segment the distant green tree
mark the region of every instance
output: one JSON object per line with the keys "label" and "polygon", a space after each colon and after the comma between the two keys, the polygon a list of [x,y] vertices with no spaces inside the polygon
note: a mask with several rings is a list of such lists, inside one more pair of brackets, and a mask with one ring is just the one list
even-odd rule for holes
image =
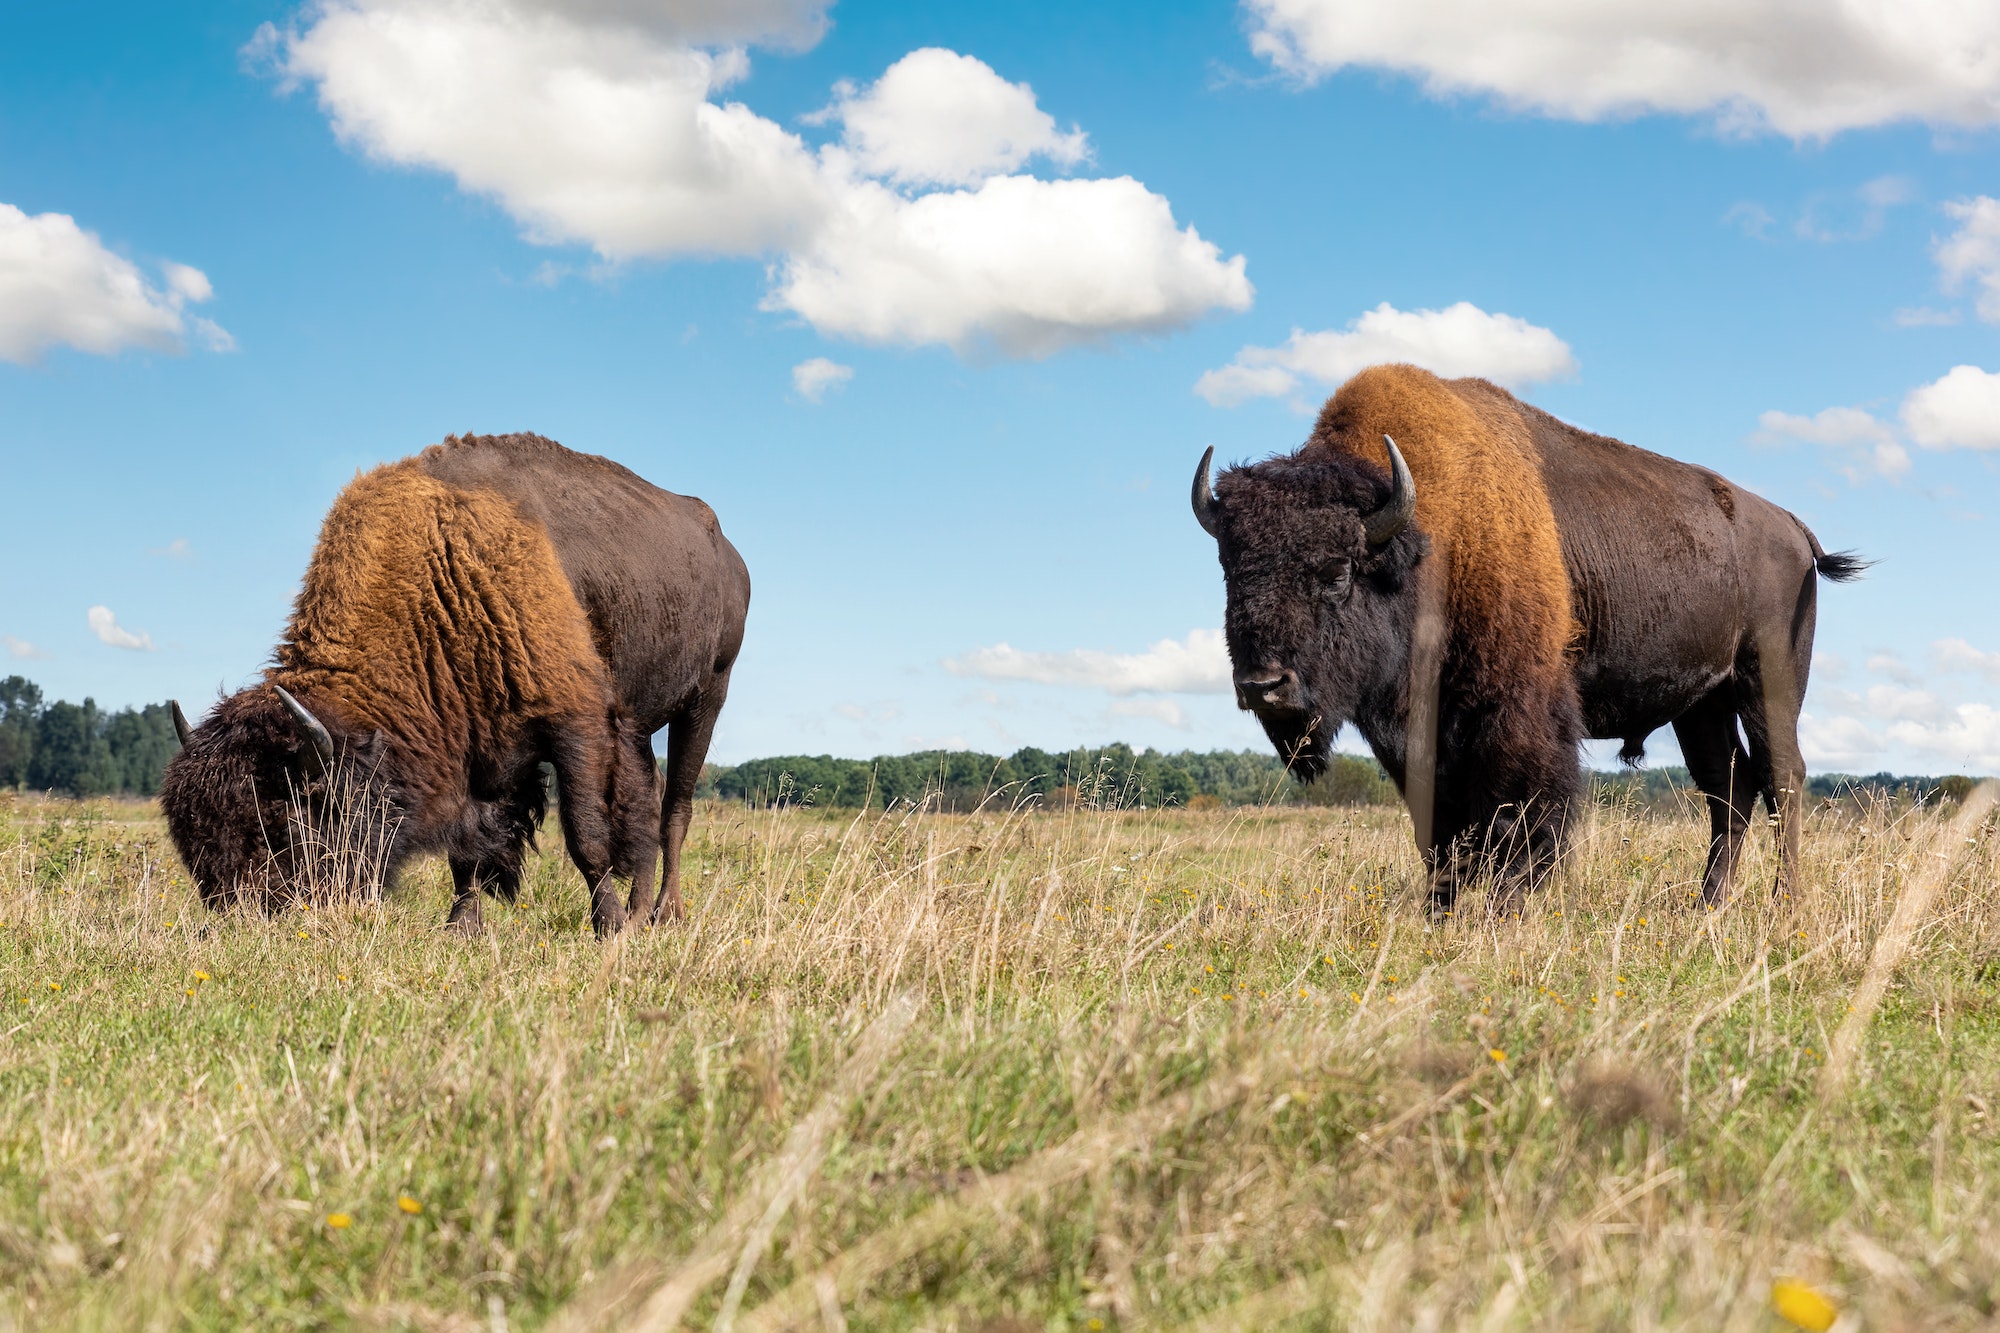
{"label": "distant green tree", "polygon": [[20,786],[28,782],[37,727],[42,709],[42,693],[39,687],[17,674],[0,680],[0,788]]}
{"label": "distant green tree", "polygon": [[180,747],[167,704],[149,704],[140,709],[123,709],[105,719],[104,732],[116,777],[115,790],[147,796],[157,795],[166,765]]}
{"label": "distant green tree", "polygon": [[104,720],[93,699],[87,698],[81,706],[60,700],[41,711],[28,776],[29,787],[80,797],[100,795],[119,789],[119,771],[105,736]]}

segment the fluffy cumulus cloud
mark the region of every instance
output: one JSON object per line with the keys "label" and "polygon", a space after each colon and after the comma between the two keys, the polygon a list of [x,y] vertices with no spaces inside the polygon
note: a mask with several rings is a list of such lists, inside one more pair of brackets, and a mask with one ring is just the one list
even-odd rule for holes
{"label": "fluffy cumulus cloud", "polygon": [[792,377],[795,390],[805,400],[815,404],[821,402],[828,391],[843,385],[852,379],[854,372],[852,367],[838,363],[824,357],[814,357],[793,367]]}
{"label": "fluffy cumulus cloud", "polygon": [[725,94],[749,69],[745,45],[808,46],[824,23],[824,6],[760,0],[741,9],[713,0],[642,4],[637,0],[326,0],[292,30],[264,29],[253,49],[290,83],[311,84],[341,140],[383,162],[447,171],[467,191],[495,199],[537,244],[587,244],[609,261],[697,256],[774,256],[776,280],[765,306],[797,315],[823,331],[864,340],[1035,355],[1116,335],[1175,329],[1214,309],[1245,309],[1253,296],[1243,265],[1174,220],[1168,202],[1131,179],[1051,180],[1016,173],[1032,159],[1070,168],[1088,156],[1081,131],[1060,131],[1029,90],[970,57],[929,47],[909,54],[868,87],[842,85],[816,123],[841,125],[840,138],[819,148]]}
{"label": "fluffy cumulus cloud", "polygon": [[1477,375],[1511,388],[1574,375],[1578,366],[1569,346],[1552,331],[1507,314],[1487,312],[1463,300],[1442,310],[1402,311],[1385,302],[1351,322],[1345,329],[1314,332],[1296,330],[1281,347],[1245,347],[1229,365],[1205,373],[1197,382],[1195,391],[1217,406],[1231,406],[1255,397],[1291,395],[1306,381],[1331,387],[1364,367],[1383,362],[1408,362],[1448,377]]}
{"label": "fluffy cumulus cloud", "polygon": [[1858,0],[1813,4],[1789,0],[1699,0],[1671,5],[1645,0],[1313,0],[1245,0],[1253,49],[1281,69],[1309,80],[1351,65],[1390,70],[1417,78],[1431,95],[1487,95],[1514,109],[1569,119],[1594,120],[1653,112],[1705,115],[1736,131],[1768,130],[1795,138],[1821,138],[1844,130],[1910,120],[1969,127],[2000,125],[2000,6],[1966,0]]}
{"label": "fluffy cumulus cloud", "polygon": [[1122,654],[1083,649],[1055,652],[1024,652],[1005,643],[975,649],[942,662],[946,670],[957,676],[1101,690],[1117,696],[1178,693],[1228,693],[1231,688],[1231,668],[1221,630],[1196,630],[1183,640],[1163,639],[1142,653]]}
{"label": "fluffy cumulus cloud", "polygon": [[10,634],[0,635],[0,646],[5,648],[9,657],[18,660],[48,660],[51,655],[31,642]]}
{"label": "fluffy cumulus cloud", "polygon": [[820,118],[841,121],[844,147],[861,172],[905,185],[973,185],[993,175],[1014,171],[1037,156],[1069,168],[1089,158],[1088,138],[1080,130],[1060,131],[1053,117],[1039,107],[1034,93],[1027,83],[1009,83],[981,61],[941,48],[922,48],[898,60],[867,90],[845,83],[836,87],[836,102]]}
{"label": "fluffy cumulus cloud", "polygon": [[158,283],[149,280],[136,264],[108,249],[96,235],[80,227],[71,216],[51,212],[34,215],[0,203],[0,360],[29,364],[57,345],[106,356],[130,347],[169,352],[182,351],[189,336],[218,351],[231,346],[228,334],[211,322],[188,315],[185,307],[210,300],[214,292],[208,278],[198,269],[175,263],[162,264]]}
{"label": "fluffy cumulus cloud", "polygon": [[1899,416],[1910,438],[1919,445],[1935,449],[1962,448],[1982,450],[2000,448],[2000,376],[1971,365],[1958,365],[1938,380],[1913,390],[1904,400]]}
{"label": "fluffy cumulus cloud", "polygon": [[[1952,680],[1925,682],[1894,654],[1876,654],[1868,663],[1869,672],[1885,680],[1857,689],[1818,689],[1800,724],[1801,744],[1808,762],[1815,767],[1864,771],[1889,766],[1933,772],[2000,773],[2000,709],[1985,699],[1966,698]],[[1959,638],[1934,642],[1930,656],[1941,676],[1980,676],[1989,682],[2000,682],[2000,652],[1984,651]]]}
{"label": "fluffy cumulus cloud", "polygon": [[120,625],[111,609],[102,605],[89,607],[87,614],[89,627],[98,639],[109,646],[136,651],[153,651],[155,646],[148,633],[142,630],[134,631]]}
{"label": "fluffy cumulus cloud", "polygon": [[1837,466],[1857,485],[1876,477],[1898,480],[1910,471],[1912,463],[1905,441],[1931,449],[2000,449],[2000,375],[1971,365],[1959,365],[1934,382],[1914,388],[1904,397],[1898,413],[1900,428],[1859,407],[1832,407],[1809,416],[1769,410],[1761,415],[1756,440],[1767,443],[1795,440],[1823,447],[1833,455]]}
{"label": "fluffy cumulus cloud", "polygon": [[1980,196],[1946,203],[1943,210],[1959,224],[1954,232],[1936,244],[1935,254],[1944,288],[1951,292],[1961,291],[1968,282],[1975,288],[1975,307],[1982,321],[2000,323],[2000,199]]}

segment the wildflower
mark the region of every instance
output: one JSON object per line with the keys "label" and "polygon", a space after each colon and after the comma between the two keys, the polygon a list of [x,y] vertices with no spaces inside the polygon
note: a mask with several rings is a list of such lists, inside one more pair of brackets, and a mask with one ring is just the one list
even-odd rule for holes
{"label": "wildflower", "polygon": [[1306,998],[1308,994],[1307,989],[1301,988],[1298,993],[1300,998]]}
{"label": "wildflower", "polygon": [[49,989],[53,992],[59,992],[62,988],[60,983],[52,981],[48,983]]}
{"label": "wildflower", "polygon": [[1773,1310],[1784,1320],[1796,1327],[1822,1333],[1832,1328],[1838,1317],[1837,1307],[1824,1295],[1812,1287],[1794,1279],[1782,1278],[1773,1283],[1771,1297]]}
{"label": "wildflower", "polygon": [[193,988],[186,988],[185,993],[188,997],[193,997],[196,993]]}
{"label": "wildflower", "polygon": [[307,932],[302,930],[298,932],[298,938],[302,939],[302,940],[311,938]]}
{"label": "wildflower", "polygon": [[1498,1048],[1493,1048],[1488,1051],[1489,1056],[1495,1063],[1504,1064],[1507,1058],[1507,1054],[1504,1049]]}
{"label": "wildflower", "polygon": [[1211,974],[1215,971],[1212,965],[1205,965],[1204,969],[1205,973]]}
{"label": "wildflower", "polygon": [[165,929],[172,930],[175,926],[175,922],[171,921],[165,922]]}
{"label": "wildflower", "polygon": [[337,1230],[343,1230],[349,1228],[352,1224],[352,1218],[348,1214],[336,1212],[328,1215],[325,1220],[327,1227]]}
{"label": "wildflower", "polygon": [[212,980],[212,976],[204,970],[197,969],[193,974],[194,978],[197,982],[206,982]]}
{"label": "wildflower", "polygon": [[414,1216],[422,1213],[424,1206],[421,1202],[407,1195],[400,1195],[397,1200],[397,1205],[403,1213]]}
{"label": "wildflower", "polygon": [[1166,943],[1162,946],[1166,950],[1171,951],[1176,947],[1171,943]]}

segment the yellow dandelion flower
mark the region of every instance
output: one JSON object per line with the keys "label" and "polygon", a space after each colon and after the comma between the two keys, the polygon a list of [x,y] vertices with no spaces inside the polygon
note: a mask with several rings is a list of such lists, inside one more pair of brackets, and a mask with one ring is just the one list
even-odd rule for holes
{"label": "yellow dandelion flower", "polygon": [[188,997],[193,997],[196,993],[193,988],[186,988],[185,993]]}
{"label": "yellow dandelion flower", "polygon": [[206,982],[212,980],[212,976],[205,971],[197,969],[193,974],[194,978],[197,982]]}
{"label": "yellow dandelion flower", "polygon": [[299,938],[303,940],[311,938],[307,932],[302,930],[297,933]]}
{"label": "yellow dandelion flower", "polygon": [[60,983],[52,981],[48,983],[49,989],[53,992],[59,992],[62,988]]}
{"label": "yellow dandelion flower", "polygon": [[397,1205],[402,1212],[409,1215],[417,1215],[423,1212],[424,1206],[421,1202],[407,1195],[400,1195],[397,1200]]}
{"label": "yellow dandelion flower", "polygon": [[1773,1283],[1771,1294],[1772,1308],[1780,1317],[1796,1327],[1818,1333],[1823,1333],[1832,1328],[1838,1317],[1838,1310],[1831,1300],[1809,1285],[1794,1279],[1782,1278]]}
{"label": "yellow dandelion flower", "polygon": [[337,1230],[343,1230],[349,1228],[352,1224],[353,1219],[348,1214],[336,1212],[328,1215],[325,1220],[326,1225],[330,1228]]}
{"label": "yellow dandelion flower", "polygon": [[1489,1056],[1494,1062],[1504,1064],[1507,1058],[1507,1054],[1505,1050],[1500,1048],[1493,1048],[1488,1051]]}

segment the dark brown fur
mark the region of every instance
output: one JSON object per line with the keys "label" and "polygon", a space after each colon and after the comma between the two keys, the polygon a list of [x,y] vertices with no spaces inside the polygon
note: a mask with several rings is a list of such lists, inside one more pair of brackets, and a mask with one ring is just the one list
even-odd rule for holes
{"label": "dark brown fur", "polygon": [[[546,532],[498,494],[447,487],[407,460],[368,472],[344,489],[327,516],[289,625],[263,682],[224,701],[168,767],[161,798],[174,841],[212,907],[242,898],[269,911],[297,895],[315,873],[307,849],[341,822],[366,824],[379,851],[361,876],[386,881],[410,856],[442,852],[465,877],[510,897],[519,879],[521,853],[543,808],[539,763],[551,762],[559,777],[563,831],[570,854],[593,888],[593,917],[601,929],[617,925],[618,903],[608,881],[653,863],[656,776],[638,761],[632,728]],[[329,771],[317,763],[274,692],[289,689],[331,732],[340,759]]]}
{"label": "dark brown fur", "polygon": [[650,737],[663,728],[669,733],[663,798],[656,812],[665,865],[657,899],[650,863],[633,882],[630,912],[638,920],[681,915],[682,847],[692,815],[694,793],[743,639],[750,594],[750,576],[707,504],[663,490],[608,459],[576,452],[533,434],[452,437],[423,451],[414,461],[429,474],[454,487],[495,492],[545,529],[587,619],[598,654],[608,666],[619,701],[634,721],[633,754],[648,769],[655,765]]}
{"label": "dark brown fur", "polygon": [[[1705,886],[1712,900],[1726,891],[1752,804],[1760,793],[1781,821],[1781,883],[1796,858],[1797,794],[1804,781],[1795,728],[1811,650],[1816,578],[1851,579],[1862,567],[1849,556],[1827,556],[1795,517],[1707,471],[1567,426],[1480,379],[1445,381],[1411,366],[1363,370],[1335,393],[1297,455],[1227,472],[1217,483],[1217,541],[1230,593],[1225,628],[1243,700],[1302,776],[1317,771],[1334,728],[1352,720],[1399,784],[1406,780],[1412,643],[1420,586],[1436,587],[1446,632],[1441,667],[1434,682],[1439,715],[1435,818],[1426,852],[1445,900],[1465,871],[1492,864],[1512,889],[1535,882],[1555,862],[1579,783],[1577,748],[1583,736],[1623,739],[1625,758],[1636,761],[1651,730],[1672,723],[1711,811],[1714,834]],[[1360,516],[1387,498],[1385,434],[1394,437],[1413,474],[1418,506],[1411,526],[1379,550],[1362,543]]]}

